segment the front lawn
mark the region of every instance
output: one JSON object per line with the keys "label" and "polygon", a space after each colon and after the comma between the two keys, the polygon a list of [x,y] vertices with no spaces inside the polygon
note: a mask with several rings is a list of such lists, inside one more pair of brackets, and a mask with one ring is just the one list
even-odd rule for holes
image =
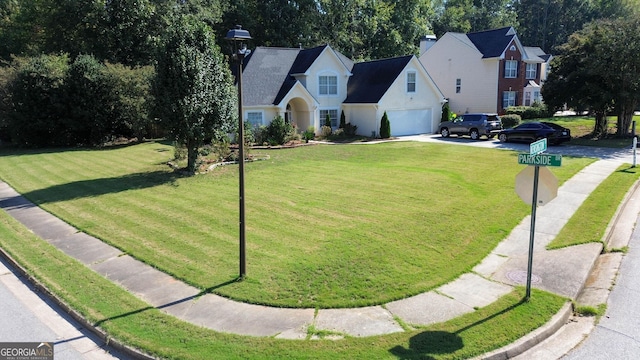
{"label": "front lawn", "polygon": [[[591,136],[595,126],[595,120],[593,117],[581,116],[564,116],[562,117],[556,117],[540,119],[534,119],[537,121],[549,121],[570,129],[572,137],[570,144],[573,145],[619,148],[631,147],[632,138],[620,138],[616,137],[616,125],[617,117],[609,117],[608,126],[608,134],[605,138],[595,139]],[[638,126],[640,126],[640,116],[633,116]],[[640,132],[640,127],[636,132]]]}
{"label": "front lawn", "polygon": [[[268,151],[271,160],[246,164],[247,280],[235,283],[238,272],[238,188],[237,166],[225,166],[205,175],[182,177],[172,172],[165,163],[172,158],[172,146],[151,142],[133,146],[100,150],[4,151],[0,154],[0,176],[29,199],[77,227],[186,282],[231,298],[256,303],[290,307],[350,307],[384,303],[426,291],[445,283],[468,271],[492,250],[531,209],[514,193],[515,176],[524,167],[517,164],[515,152],[449,145],[405,142],[370,145],[323,145]],[[593,160],[564,157],[563,166],[552,170],[562,183]]]}

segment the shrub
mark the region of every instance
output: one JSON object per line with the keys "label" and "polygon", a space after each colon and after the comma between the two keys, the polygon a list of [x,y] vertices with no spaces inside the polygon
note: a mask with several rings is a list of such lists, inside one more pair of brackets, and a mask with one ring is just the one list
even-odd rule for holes
{"label": "shrub", "polygon": [[357,130],[357,126],[350,123],[348,123],[343,127],[344,133],[347,137],[354,137],[356,134]]}
{"label": "shrub", "polygon": [[346,125],[346,120],[345,115],[343,110],[341,113],[339,128],[342,129],[344,129]]}
{"label": "shrub", "polygon": [[501,116],[501,119],[503,128],[511,128],[516,126],[520,124],[521,120],[521,116],[514,114],[509,114]]}
{"label": "shrub", "polygon": [[284,144],[294,131],[293,126],[285,121],[281,116],[276,116],[271,122],[268,127],[268,133],[267,142],[271,145],[280,145]]}
{"label": "shrub", "polygon": [[516,106],[508,107],[505,111],[506,114],[509,115],[513,114],[518,115],[523,119],[529,119],[544,118],[552,116],[553,112],[549,109],[548,109],[546,105],[535,102],[533,106]]}
{"label": "shrub", "polygon": [[332,135],[332,130],[330,126],[322,126],[320,133],[320,136],[323,138],[327,138]]}
{"label": "shrub", "polygon": [[152,104],[152,100],[150,96],[151,86],[151,82],[156,73],[152,66],[135,67],[133,68],[119,64],[112,64],[106,63],[105,72],[113,87],[112,93],[116,96],[114,109],[117,116],[116,126],[115,131],[123,135],[128,131],[140,141],[147,137],[152,137],[158,134],[153,134],[153,127],[152,118],[150,114]]}
{"label": "shrub", "polygon": [[329,114],[327,112],[326,118],[325,116],[324,126],[327,126],[331,128],[332,127],[331,123],[331,119]]}
{"label": "shrub", "polygon": [[449,103],[447,101],[442,107],[442,111],[441,122],[444,122],[449,120],[451,115]]}
{"label": "shrub", "polygon": [[385,111],[382,118],[380,128],[380,137],[384,139],[387,138],[391,138],[390,122],[387,115],[386,111]]}
{"label": "shrub", "polygon": [[254,143],[260,145],[264,145],[268,144],[268,134],[269,134],[267,126],[262,125],[258,127],[252,129],[253,139]]}
{"label": "shrub", "polygon": [[10,112],[8,125],[12,141],[25,146],[65,145],[61,139],[65,133],[63,124],[59,120],[66,117],[66,107],[64,102],[65,94],[64,85],[69,67],[69,59],[67,55],[41,55],[36,57],[29,58],[19,63],[12,83],[7,85],[12,97],[13,105]]}
{"label": "shrub", "polygon": [[187,157],[187,150],[185,146],[175,141],[173,143],[174,156],[174,160],[177,161],[181,161],[186,159]]}
{"label": "shrub", "polygon": [[313,126],[309,126],[305,131],[303,135],[303,136],[306,141],[313,140],[315,137],[315,129]]}

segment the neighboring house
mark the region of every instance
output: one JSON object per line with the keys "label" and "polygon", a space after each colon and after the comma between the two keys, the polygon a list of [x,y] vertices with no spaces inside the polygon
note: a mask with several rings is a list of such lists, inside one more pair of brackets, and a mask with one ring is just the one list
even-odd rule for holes
{"label": "neighboring house", "polygon": [[243,75],[243,118],[255,126],[267,125],[277,116],[281,116],[301,132],[313,127],[318,133],[328,114],[333,129],[338,129],[340,114],[344,110],[346,122],[358,126],[358,134],[378,137],[381,117],[386,110],[390,119],[392,136],[435,132],[440,119],[444,97],[415,56],[410,56],[355,64],[350,59],[326,45],[308,49],[257,47],[245,60]]}
{"label": "neighboring house", "polygon": [[504,109],[510,106],[531,105],[536,101],[541,102],[540,89],[546,77],[551,56],[544,53],[539,47],[526,47],[521,44],[514,29],[510,27],[466,34],[449,32],[434,42],[429,38],[424,38],[420,60],[449,101],[451,111],[458,113],[489,112],[504,113]]}

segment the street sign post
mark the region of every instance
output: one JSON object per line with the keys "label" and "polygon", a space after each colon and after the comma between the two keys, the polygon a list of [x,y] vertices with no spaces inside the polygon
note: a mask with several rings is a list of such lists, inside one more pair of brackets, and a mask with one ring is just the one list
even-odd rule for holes
{"label": "street sign post", "polygon": [[[540,174],[540,167],[555,166],[561,166],[562,155],[542,154],[547,148],[547,141],[546,138],[530,144],[530,154],[518,154],[518,163],[534,167],[532,196],[531,205],[532,206],[531,215],[529,250],[526,290],[525,300],[529,301],[531,292],[531,283],[533,256],[535,229],[536,211],[538,204],[538,189]],[[554,186],[554,181],[545,174],[545,178],[550,191],[546,198],[542,201],[542,205],[554,198],[557,194],[557,178]],[[516,191],[520,194],[522,191],[518,186],[518,182],[522,182],[522,174],[517,177]]]}

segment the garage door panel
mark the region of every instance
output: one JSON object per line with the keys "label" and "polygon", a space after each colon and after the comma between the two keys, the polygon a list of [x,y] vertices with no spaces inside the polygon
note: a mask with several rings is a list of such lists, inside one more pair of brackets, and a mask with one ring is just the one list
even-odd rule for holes
{"label": "garage door panel", "polygon": [[387,115],[389,119],[391,127],[391,135],[396,136],[411,135],[427,133],[431,133],[432,109],[423,109],[421,110],[397,110],[387,111]]}

